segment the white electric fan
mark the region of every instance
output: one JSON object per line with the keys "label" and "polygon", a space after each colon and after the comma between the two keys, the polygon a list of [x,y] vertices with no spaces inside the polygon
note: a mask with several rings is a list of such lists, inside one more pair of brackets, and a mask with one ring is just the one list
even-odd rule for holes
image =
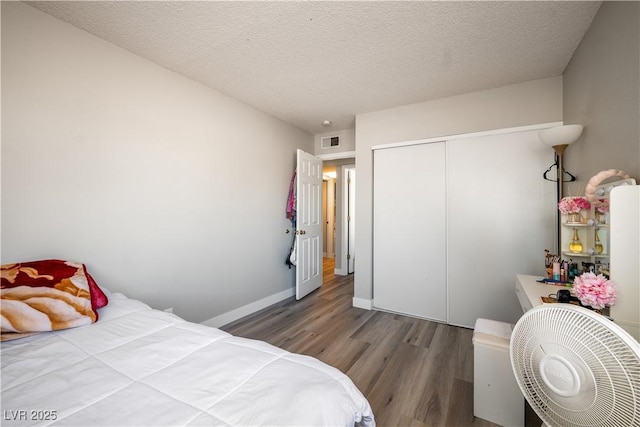
{"label": "white electric fan", "polygon": [[623,329],[606,317],[580,306],[556,303],[538,306],[526,312],[516,324],[512,333],[510,345],[511,362],[517,382],[526,399],[543,422],[549,426],[640,426],[640,344]]}

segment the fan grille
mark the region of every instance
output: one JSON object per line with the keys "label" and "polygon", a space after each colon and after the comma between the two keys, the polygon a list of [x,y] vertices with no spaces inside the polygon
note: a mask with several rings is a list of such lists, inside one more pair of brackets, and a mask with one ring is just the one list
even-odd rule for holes
{"label": "fan grille", "polygon": [[[546,304],[535,308],[525,313],[515,326],[511,340],[511,361],[518,384],[530,405],[545,423],[552,426],[640,426],[640,345],[624,330],[606,318],[587,309],[569,304]],[[566,370],[540,370],[549,360],[561,361],[571,368]],[[575,390],[563,393],[554,384],[571,389],[572,384],[578,385]]]}

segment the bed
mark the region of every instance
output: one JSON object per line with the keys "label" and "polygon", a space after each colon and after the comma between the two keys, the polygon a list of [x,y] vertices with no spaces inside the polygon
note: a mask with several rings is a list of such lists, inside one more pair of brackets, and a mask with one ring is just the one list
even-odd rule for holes
{"label": "bed", "polygon": [[[103,292],[105,305],[94,309],[96,319],[83,325],[31,332],[8,330],[15,321],[7,308],[17,300],[7,292],[19,286],[6,286],[8,274],[3,266],[2,306],[3,340],[1,344],[2,425],[137,426],[183,425],[194,426],[230,425],[253,426],[261,425],[286,426],[375,426],[374,417],[369,403],[349,378],[338,370],[312,357],[290,353],[264,342],[237,337],[217,329],[189,322],[175,315],[152,309],[148,305],[119,293]],[[82,266],[84,280],[89,282],[87,268]],[[83,296],[90,299],[92,287],[85,283],[89,295]]]}

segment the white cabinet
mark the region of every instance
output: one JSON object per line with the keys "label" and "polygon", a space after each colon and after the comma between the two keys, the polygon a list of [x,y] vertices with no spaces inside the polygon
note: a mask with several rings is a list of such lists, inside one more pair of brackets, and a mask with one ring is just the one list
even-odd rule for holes
{"label": "white cabinet", "polygon": [[521,316],[520,306],[513,290],[513,277],[517,274],[544,274],[544,251],[555,239],[555,185],[541,178],[554,154],[538,140],[537,130],[452,139],[445,141],[405,146],[374,149],[373,232],[373,267],[374,307],[472,328],[478,317],[513,323]]}
{"label": "white cabinet", "polygon": [[610,314],[615,321],[632,335],[636,340],[640,341],[640,204],[640,186],[634,185],[614,188],[611,193],[611,278],[616,284],[618,297],[615,305],[611,307]]}
{"label": "white cabinet", "polygon": [[575,219],[566,214],[561,214],[560,250],[562,259],[578,264],[578,270],[582,271],[582,262],[588,262],[601,266],[608,271],[610,247],[609,241],[610,227],[609,212],[603,215],[598,213],[593,205],[590,210],[584,210],[577,214]]}

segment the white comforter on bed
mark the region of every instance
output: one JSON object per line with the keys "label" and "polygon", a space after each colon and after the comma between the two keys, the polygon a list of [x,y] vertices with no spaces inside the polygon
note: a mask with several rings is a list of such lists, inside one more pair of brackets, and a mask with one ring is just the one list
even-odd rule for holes
{"label": "white comforter on bed", "polygon": [[151,309],[145,304],[116,293],[110,295],[110,304],[99,311],[99,321],[92,325],[37,335],[1,344],[2,425],[146,426],[175,425],[201,426],[220,425],[336,426],[375,425],[370,405],[348,377],[336,369],[308,356],[293,354],[263,342],[236,337],[217,329],[189,322],[170,314]]}

